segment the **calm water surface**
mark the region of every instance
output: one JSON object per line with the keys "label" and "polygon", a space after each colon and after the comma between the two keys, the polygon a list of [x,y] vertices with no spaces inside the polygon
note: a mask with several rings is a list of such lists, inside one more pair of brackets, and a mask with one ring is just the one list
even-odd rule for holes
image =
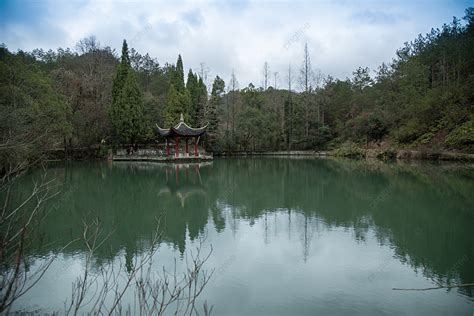
{"label": "calm water surface", "polygon": [[[61,312],[71,291],[71,284],[84,269],[85,247],[80,242],[63,249],[64,245],[81,234],[83,218],[99,217],[105,230],[115,232],[94,256],[94,269],[125,263],[128,267],[142,255],[155,228],[155,219],[161,216],[163,239],[154,258],[154,267],[170,266],[176,257],[178,266],[182,267],[187,254],[204,238],[204,249],[214,248],[205,267],[216,270],[200,299],[214,305],[213,315],[313,315],[318,314],[359,315],[474,315],[474,288],[459,288],[424,291],[395,291],[391,288],[426,288],[441,284],[474,283],[474,166],[421,163],[415,165],[319,159],[262,158],[258,159],[217,159],[206,165],[170,165],[114,163],[74,163],[50,168],[48,175],[57,179],[59,194],[47,204],[50,212],[41,225],[42,237],[30,251],[28,259],[33,270],[52,256],[58,256],[42,280],[16,304],[14,311]],[[24,179],[17,189],[19,194],[27,194],[34,173]]]}

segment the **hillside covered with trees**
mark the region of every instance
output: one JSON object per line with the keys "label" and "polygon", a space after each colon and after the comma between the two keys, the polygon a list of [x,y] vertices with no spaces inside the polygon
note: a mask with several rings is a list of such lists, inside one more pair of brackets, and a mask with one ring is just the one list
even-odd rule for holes
{"label": "hillside covered with trees", "polygon": [[155,123],[166,128],[178,122],[181,112],[187,121],[196,126],[209,124],[206,145],[210,151],[247,150],[325,150],[346,146],[396,148],[409,148],[474,152],[474,8],[468,8],[463,19],[454,18],[452,22],[416,38],[398,50],[394,59],[381,65],[375,71],[361,66],[353,72],[353,76],[344,80],[323,75],[311,65],[311,48],[306,45],[302,54],[302,61],[290,61],[294,65],[300,63],[301,67],[289,67],[278,83],[267,62],[262,68],[262,86],[258,87],[251,83],[241,88],[234,71],[226,83],[221,75],[209,81],[204,68],[185,71],[182,57],[178,55],[176,64],[162,64],[147,54],[143,55],[128,46],[125,40],[121,54],[102,44],[93,36],[80,41],[75,49],[41,50],[11,52],[4,44],[0,49],[0,132],[2,139],[1,161],[3,166],[21,163],[21,159],[34,159],[54,149],[91,148],[100,144],[113,145],[128,143],[153,143],[157,139]]}

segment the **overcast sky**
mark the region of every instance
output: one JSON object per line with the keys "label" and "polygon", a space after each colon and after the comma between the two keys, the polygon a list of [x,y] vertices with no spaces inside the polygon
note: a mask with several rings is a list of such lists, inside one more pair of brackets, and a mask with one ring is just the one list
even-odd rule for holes
{"label": "overcast sky", "polygon": [[279,72],[279,87],[284,84],[289,62],[297,73],[302,60],[304,42],[308,43],[313,68],[320,69],[323,74],[343,79],[359,66],[367,66],[374,70],[383,62],[390,61],[394,56],[395,50],[421,33],[429,32],[432,27],[440,27],[443,23],[451,21],[453,16],[461,17],[472,1],[267,1],[137,1],[130,2],[92,1],[13,1],[0,0],[0,39],[10,50],[55,49],[59,47],[74,47],[76,42],[82,38],[93,35],[104,45],[120,50],[123,39],[142,54],[148,53],[162,64],[175,62],[179,52],[182,56],[185,69],[198,70],[200,63],[204,62],[210,70],[210,76],[220,75],[227,83],[234,68],[241,88],[252,82],[257,86],[261,86],[263,63],[268,60],[271,72]]}

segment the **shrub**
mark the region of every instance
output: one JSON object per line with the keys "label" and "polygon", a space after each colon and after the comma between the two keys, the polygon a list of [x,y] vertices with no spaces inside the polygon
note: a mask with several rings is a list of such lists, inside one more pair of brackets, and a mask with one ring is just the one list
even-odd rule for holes
{"label": "shrub", "polygon": [[474,119],[471,119],[449,133],[446,138],[445,144],[451,147],[459,147],[468,145],[474,145]]}
{"label": "shrub", "polygon": [[367,142],[374,141],[380,141],[387,132],[387,125],[385,120],[380,114],[376,113],[362,113],[362,114],[348,122],[351,134],[357,138],[354,140],[363,140]]}
{"label": "shrub", "polygon": [[396,141],[401,144],[409,144],[413,142],[419,138],[423,133],[423,129],[421,128],[419,123],[413,120],[409,121],[406,125],[402,126],[397,130],[393,133],[393,135]]}
{"label": "shrub", "polygon": [[354,144],[352,143],[345,143],[339,148],[333,151],[334,156],[338,157],[357,158],[365,158],[365,151]]}
{"label": "shrub", "polygon": [[425,145],[429,143],[433,138],[436,135],[432,132],[427,132],[419,137],[416,141],[417,144]]}

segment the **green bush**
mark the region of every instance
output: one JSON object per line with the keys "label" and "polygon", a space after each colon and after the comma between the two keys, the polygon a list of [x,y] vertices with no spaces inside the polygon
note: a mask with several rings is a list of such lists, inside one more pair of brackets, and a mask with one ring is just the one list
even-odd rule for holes
{"label": "green bush", "polygon": [[449,133],[446,138],[445,142],[447,146],[453,147],[457,147],[469,145],[474,145],[474,119],[471,119]]}
{"label": "green bush", "polygon": [[346,143],[344,144],[338,148],[333,151],[333,155],[337,157],[358,158],[365,158],[365,151],[354,144],[352,143]]}
{"label": "green bush", "polygon": [[419,137],[416,141],[417,144],[425,145],[429,143],[433,138],[435,134],[432,132],[427,132]]}
{"label": "green bush", "polygon": [[388,129],[387,124],[383,116],[378,113],[362,113],[362,114],[351,120],[348,123],[349,130],[346,132],[350,132],[350,137],[357,141],[363,140],[367,142],[374,141],[378,141],[382,139],[386,134]]}
{"label": "green bush", "polygon": [[397,130],[393,133],[394,138],[398,143],[403,144],[408,144],[412,143],[416,140],[423,134],[423,130],[420,127],[419,123],[415,121],[409,121],[406,125],[402,126]]}

